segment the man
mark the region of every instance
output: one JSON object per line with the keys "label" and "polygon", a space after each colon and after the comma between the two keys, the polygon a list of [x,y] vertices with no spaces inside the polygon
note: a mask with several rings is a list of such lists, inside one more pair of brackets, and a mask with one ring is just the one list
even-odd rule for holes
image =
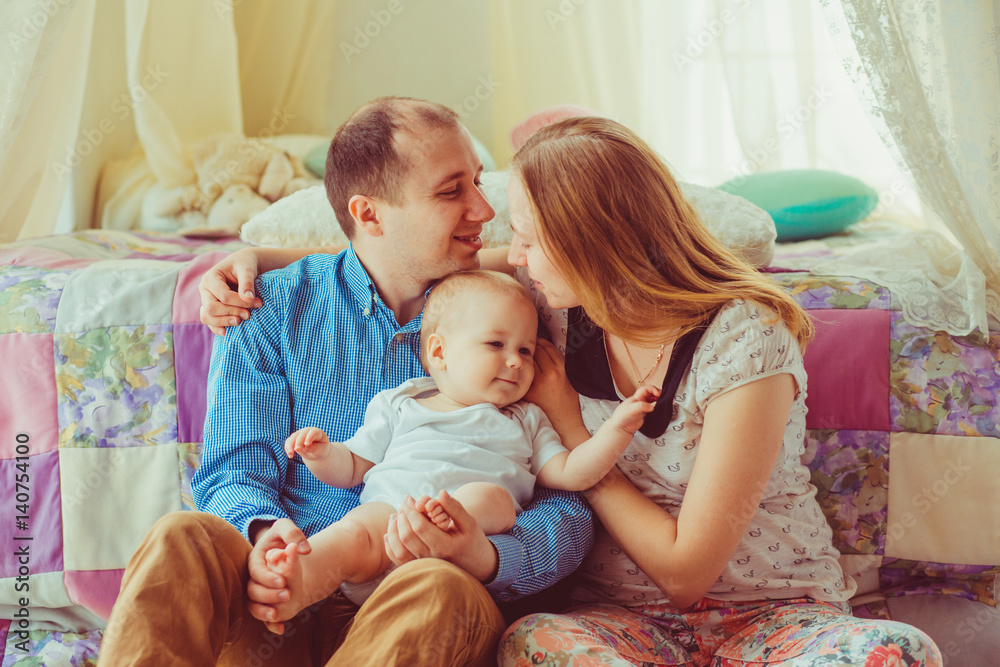
{"label": "man", "polygon": [[[378,665],[493,664],[495,645],[506,624],[495,603],[539,591],[575,569],[593,540],[590,514],[576,496],[541,489],[509,534],[487,538],[459,504],[446,508],[457,522],[454,531],[440,531],[410,504],[401,508],[390,525],[385,547],[398,566],[359,610],[336,593],[282,624],[290,590],[264,564],[266,550],[296,544],[299,554],[310,551],[307,538],[358,505],[357,490],[334,489],[318,482],[299,461],[284,457],[282,443],[295,428],[317,425],[338,441],[348,438],[361,423],[368,400],[379,391],[424,373],[419,362],[419,327],[425,295],[436,280],[454,270],[479,266],[481,226],[495,214],[477,187],[482,166],[456,114],[439,105],[402,98],[382,98],[358,110],[339,130],[328,151],[326,192],[352,247],[336,255],[316,255],[258,278],[257,291],[232,306],[258,305],[246,321],[216,340],[211,363],[203,459],[192,485],[200,511],[172,514],[158,521],[129,564],[101,651],[101,665],[219,664]],[[219,283],[239,277],[217,270],[205,279]],[[240,280],[240,294],[249,292],[249,284]]]}

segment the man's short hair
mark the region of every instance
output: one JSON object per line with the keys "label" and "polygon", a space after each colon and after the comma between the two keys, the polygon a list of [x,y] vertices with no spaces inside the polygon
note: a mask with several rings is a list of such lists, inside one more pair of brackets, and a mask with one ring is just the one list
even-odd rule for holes
{"label": "man's short hair", "polygon": [[400,131],[416,132],[422,129],[455,128],[462,127],[457,113],[442,105],[406,97],[383,97],[372,101],[354,112],[338,130],[330,145],[327,156],[324,181],[328,199],[347,238],[352,240],[357,229],[348,207],[350,197],[359,194],[378,198],[397,206],[402,200],[402,186],[411,166],[411,160],[397,150],[397,136]]}
{"label": "man's short hair", "polygon": [[427,342],[430,335],[456,322],[464,321],[463,308],[474,299],[481,298],[484,292],[520,298],[534,310],[534,305],[529,291],[520,283],[510,276],[500,272],[480,269],[471,269],[454,272],[446,276],[437,283],[427,298],[421,321],[420,337],[421,363],[427,369],[425,361],[427,350]]}

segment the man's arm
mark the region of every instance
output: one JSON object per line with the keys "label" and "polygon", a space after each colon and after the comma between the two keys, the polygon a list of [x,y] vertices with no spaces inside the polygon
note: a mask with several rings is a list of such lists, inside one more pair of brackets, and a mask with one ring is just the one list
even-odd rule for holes
{"label": "man's arm", "polygon": [[[280,490],[288,468],[288,460],[282,448],[291,423],[291,397],[277,341],[284,299],[269,293],[269,302],[254,311],[250,319],[227,336],[215,338],[209,374],[205,438],[201,463],[192,481],[193,496],[199,509],[219,516],[230,523],[250,539],[249,528],[253,519],[272,520],[289,517],[280,502]],[[259,521],[254,523],[255,532],[267,525]]]}
{"label": "man's arm", "polygon": [[517,518],[515,525],[507,534],[488,537],[498,552],[498,570],[493,580],[484,584],[498,602],[510,601],[539,592],[575,571],[593,545],[594,528],[591,510],[577,493],[553,490],[536,486],[534,499]]}
{"label": "man's arm", "polygon": [[456,524],[457,530],[442,531],[415,508],[412,499],[406,499],[389,526],[386,541],[386,551],[397,564],[420,558],[440,558],[461,567],[483,582],[497,602],[512,600],[541,591],[574,571],[593,545],[593,525],[591,513],[578,494],[536,487],[535,498],[518,517],[515,526],[506,534],[487,537],[455,498],[448,497],[452,505],[444,507]]}
{"label": "man's arm", "polygon": [[308,255],[322,253],[337,254],[347,246],[332,246],[312,248],[244,248],[228,255],[212,267],[203,275],[199,285],[201,303],[200,318],[216,335],[224,336],[226,327],[234,326],[248,318],[252,309],[260,307],[261,303],[254,290],[255,278],[266,272],[286,267]]}

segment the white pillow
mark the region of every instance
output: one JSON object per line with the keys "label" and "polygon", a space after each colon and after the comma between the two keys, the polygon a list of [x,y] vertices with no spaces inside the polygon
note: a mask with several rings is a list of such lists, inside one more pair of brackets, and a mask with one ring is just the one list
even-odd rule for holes
{"label": "white pillow", "polygon": [[[299,191],[277,201],[242,225],[241,238],[251,245],[275,247],[313,247],[348,244],[327,198],[324,186],[318,185]],[[766,212],[742,198],[716,189],[692,184],[680,183],[682,191],[701,216],[706,225],[727,248],[757,267],[767,266],[773,256],[776,232],[772,219]],[[496,211],[494,219],[485,225],[482,235],[484,247],[496,247],[509,244],[511,239],[509,210],[507,206],[506,191],[509,171],[483,172],[482,185],[484,194]]]}
{"label": "white pillow", "polygon": [[241,228],[241,237],[244,242],[257,246],[299,248],[339,245],[346,246],[348,242],[338,222],[323,185],[316,185],[298,191],[278,200],[248,220]]}
{"label": "white pillow", "polygon": [[685,197],[693,206],[706,226],[728,250],[757,268],[768,267],[773,257],[777,233],[774,221],[768,213],[744,198],[715,188],[680,182],[680,187]]}

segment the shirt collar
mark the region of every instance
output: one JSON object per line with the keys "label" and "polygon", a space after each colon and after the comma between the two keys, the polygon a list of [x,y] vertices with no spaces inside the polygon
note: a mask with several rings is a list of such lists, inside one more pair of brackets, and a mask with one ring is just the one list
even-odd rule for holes
{"label": "shirt collar", "polygon": [[[395,323],[395,317],[384,303],[369,275],[357,256],[351,243],[346,250],[343,262],[343,272],[350,292],[359,308],[364,316],[370,316],[377,305],[386,308]],[[402,327],[402,331],[419,331],[422,319],[422,311],[416,318]],[[433,284],[424,294],[425,301],[433,288]]]}
{"label": "shirt collar", "polygon": [[370,314],[376,300],[377,291],[367,272],[354,251],[353,243],[346,249],[343,263],[344,275],[348,289],[358,306],[366,315]]}

